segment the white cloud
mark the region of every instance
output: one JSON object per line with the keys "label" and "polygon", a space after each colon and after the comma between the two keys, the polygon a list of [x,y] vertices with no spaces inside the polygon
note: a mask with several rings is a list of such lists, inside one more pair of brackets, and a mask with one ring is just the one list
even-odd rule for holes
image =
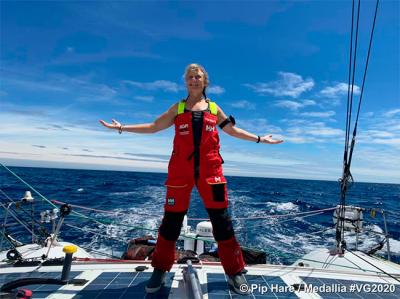
{"label": "white cloud", "polygon": [[316,102],[313,100],[303,100],[302,103],[304,106],[311,106],[316,105]]}
{"label": "white cloud", "polygon": [[156,90],[160,90],[170,92],[177,92],[181,89],[180,88],[178,84],[174,82],[165,80],[158,80],[151,82],[140,82],[128,80],[125,80],[122,82],[141,89],[154,91]]}
{"label": "white cloud", "polygon": [[297,111],[299,109],[307,106],[311,106],[316,105],[316,102],[312,100],[304,100],[299,102],[291,100],[279,100],[275,102],[275,106],[283,108],[286,108],[293,111]]}
{"label": "white cloud", "polygon": [[400,150],[400,109],[396,108],[384,111],[376,112],[373,117],[369,117],[368,115],[364,115],[360,120],[359,125],[360,127],[358,135],[358,139],[360,143],[371,144],[380,144],[392,147]]}
{"label": "white cloud", "polygon": [[367,112],[361,115],[366,118],[370,118],[374,116],[374,112]]}
{"label": "white cloud", "polygon": [[297,110],[303,106],[298,102],[293,101],[289,100],[280,100],[275,102],[275,106],[283,108],[286,108],[293,111]]}
{"label": "white cloud", "polygon": [[400,109],[393,109],[391,110],[390,110],[384,113],[384,116],[388,117],[392,117],[397,115],[400,114]]}
{"label": "white cloud", "polygon": [[287,96],[295,98],[299,97],[303,93],[312,89],[315,84],[313,78],[308,78],[304,79],[299,75],[294,73],[284,72],[278,72],[280,79],[270,82],[265,83],[247,84],[243,85],[252,89],[256,92],[260,94],[271,94],[275,96]]}
{"label": "white cloud", "polygon": [[314,117],[325,118],[334,116],[336,114],[335,111],[327,111],[323,112],[304,112],[299,115],[309,117]]}
{"label": "white cloud", "polygon": [[154,99],[154,97],[152,96],[135,96],[134,99],[145,102],[152,102]]}
{"label": "white cloud", "polygon": [[241,100],[231,103],[231,106],[235,108],[238,108],[251,110],[255,109],[255,104],[246,100]]}
{"label": "white cloud", "polygon": [[4,82],[11,85],[17,86],[23,89],[30,90],[34,90],[36,93],[39,89],[40,91],[59,92],[67,92],[68,88],[60,82],[56,82],[53,80],[46,81],[32,80],[23,79],[11,78],[5,78],[3,77]]}
{"label": "white cloud", "polygon": [[378,130],[368,130],[364,133],[367,135],[369,135],[369,137],[376,138],[390,138],[395,136],[395,134],[390,132]]}
{"label": "white cloud", "polygon": [[[340,96],[347,95],[349,85],[345,83],[337,83],[336,85],[327,87],[320,91],[320,94],[329,98],[336,98]],[[353,92],[353,94],[357,95],[360,94],[360,88],[356,85],[354,85]]]}
{"label": "white cloud", "polygon": [[69,104],[73,103],[74,99],[83,102],[108,102],[113,101],[114,105],[118,94],[118,90],[106,84],[94,82],[90,79],[90,75],[78,77],[72,77],[62,74],[53,73],[43,74],[38,71],[37,73],[28,73],[30,72],[17,73],[12,70],[5,70],[7,75],[2,78],[3,81],[6,85],[17,86],[19,90],[29,91],[35,94],[39,94],[47,96],[54,93],[58,94],[56,98],[59,103],[66,100]]}
{"label": "white cloud", "polygon": [[243,120],[237,121],[239,127],[243,128],[251,132],[256,132],[272,134],[276,134],[282,132],[282,130],[280,127],[269,124],[267,120],[262,118],[258,118],[254,119],[248,120]]}
{"label": "white cloud", "polygon": [[281,121],[288,124],[288,128],[283,132],[288,134],[285,136],[285,140],[289,142],[298,143],[336,143],[339,137],[344,136],[344,131],[340,129],[327,126],[324,122],[316,122],[308,120],[302,119],[293,119],[289,120],[287,119]]}
{"label": "white cloud", "polygon": [[324,127],[318,127],[318,126],[314,128],[309,130],[308,129],[308,134],[313,135],[319,137],[329,137],[342,136],[344,132],[343,130],[334,128]]}
{"label": "white cloud", "polygon": [[207,88],[206,93],[209,94],[214,94],[218,95],[224,93],[225,91],[225,89],[223,87],[216,85],[212,86],[211,86]]}

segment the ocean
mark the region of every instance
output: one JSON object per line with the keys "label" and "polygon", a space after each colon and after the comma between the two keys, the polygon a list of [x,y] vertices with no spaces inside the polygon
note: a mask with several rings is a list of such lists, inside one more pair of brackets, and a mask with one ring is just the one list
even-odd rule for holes
{"label": "ocean", "polygon": [[[48,199],[94,209],[95,211],[73,206],[74,213],[67,216],[61,230],[61,238],[66,241],[73,242],[91,251],[96,256],[110,255],[120,257],[126,248],[127,242],[132,238],[150,234],[155,236],[163,213],[166,174],[135,172],[9,167],[23,180]],[[339,203],[340,191],[338,182],[326,181],[244,177],[227,177],[231,213],[237,238],[242,245],[261,249],[267,253],[268,261],[275,264],[290,264],[303,255],[317,248],[330,247],[335,245],[335,231],[332,216],[332,210],[300,215],[295,214],[334,207]],[[390,245],[393,261],[400,263],[400,184],[362,183],[355,182],[346,196],[346,204],[372,209],[384,209],[390,236]],[[364,231],[359,238],[359,249],[368,250],[383,240],[384,225],[381,213],[371,216],[369,211],[364,211]],[[0,200],[4,204],[12,200],[20,200],[26,190],[31,189],[3,168],[0,168]],[[199,194],[194,189],[188,214],[190,225],[195,228],[197,221],[192,218],[208,218]],[[35,199],[34,210],[35,220],[40,221],[40,212],[54,208],[32,190],[32,194]],[[15,238],[24,242],[31,242],[31,235],[20,225],[7,227],[7,231]],[[31,204],[24,204],[14,210],[30,229],[31,226]],[[348,231],[345,235],[349,249],[355,247],[355,234]],[[0,223],[4,221],[4,209],[0,209]],[[385,257],[386,244],[378,254]],[[48,223],[43,225],[50,231],[52,224]],[[9,215],[8,223],[16,222]]]}

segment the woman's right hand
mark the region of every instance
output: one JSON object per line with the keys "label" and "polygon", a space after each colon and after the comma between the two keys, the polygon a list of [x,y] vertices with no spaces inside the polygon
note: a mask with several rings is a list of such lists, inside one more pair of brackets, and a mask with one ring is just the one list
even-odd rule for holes
{"label": "woman's right hand", "polygon": [[119,130],[122,126],[119,122],[113,119],[112,118],[112,123],[108,123],[102,120],[99,121],[102,125],[108,128],[113,129]]}

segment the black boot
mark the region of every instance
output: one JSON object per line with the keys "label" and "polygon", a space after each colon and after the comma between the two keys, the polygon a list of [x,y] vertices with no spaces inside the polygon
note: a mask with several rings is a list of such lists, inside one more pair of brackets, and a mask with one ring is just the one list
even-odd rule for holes
{"label": "black boot", "polygon": [[154,268],[151,278],[149,279],[145,288],[146,292],[149,293],[154,293],[158,291],[165,283],[165,276],[166,272],[165,271]]}
{"label": "black boot", "polygon": [[235,293],[242,295],[246,295],[250,294],[250,286],[249,286],[245,277],[240,271],[239,273],[238,273],[234,275],[228,276],[228,283]]}

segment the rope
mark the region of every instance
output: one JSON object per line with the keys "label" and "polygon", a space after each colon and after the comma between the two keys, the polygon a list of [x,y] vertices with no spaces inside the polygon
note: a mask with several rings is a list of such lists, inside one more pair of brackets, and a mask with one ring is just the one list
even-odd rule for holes
{"label": "rope", "polygon": [[[315,213],[329,211],[334,210],[337,208],[335,207],[330,207],[332,208],[328,208],[322,209],[309,211],[305,212],[293,213],[284,214],[274,215],[263,216],[247,217],[236,217],[232,220],[250,220],[265,219],[278,218],[292,216],[297,216],[310,214]],[[207,218],[190,218],[190,220],[197,220],[201,221],[210,220]]]}
{"label": "rope", "polygon": [[[280,221],[279,220],[275,223],[273,224],[279,224],[295,220],[297,220],[305,218],[314,216],[323,214],[323,212],[321,212],[317,213],[308,215],[305,215],[301,217],[295,217],[291,219],[288,219]],[[238,230],[240,230],[244,229],[248,230],[252,228],[262,227],[266,225],[264,224],[257,224],[259,225],[250,226],[246,226],[241,229]]]}
{"label": "rope", "polygon": [[105,238],[119,242],[126,244],[127,243],[123,240],[119,239],[109,236],[102,234],[91,229],[86,228],[84,229],[80,227],[73,225],[69,224],[65,224],[66,226],[79,230],[86,232],[89,232],[93,234],[101,237],[105,237]]}
{"label": "rope", "polygon": [[[114,215],[117,213],[122,213],[124,212],[110,211],[99,209],[91,208],[79,205],[73,204],[69,204],[69,206],[80,209],[82,209],[90,211],[107,214]],[[66,204],[68,203],[56,200],[50,200],[55,204],[60,204],[58,205]],[[135,212],[136,215],[149,216],[151,216],[147,213],[143,213]],[[161,215],[160,216],[161,218]]]}

